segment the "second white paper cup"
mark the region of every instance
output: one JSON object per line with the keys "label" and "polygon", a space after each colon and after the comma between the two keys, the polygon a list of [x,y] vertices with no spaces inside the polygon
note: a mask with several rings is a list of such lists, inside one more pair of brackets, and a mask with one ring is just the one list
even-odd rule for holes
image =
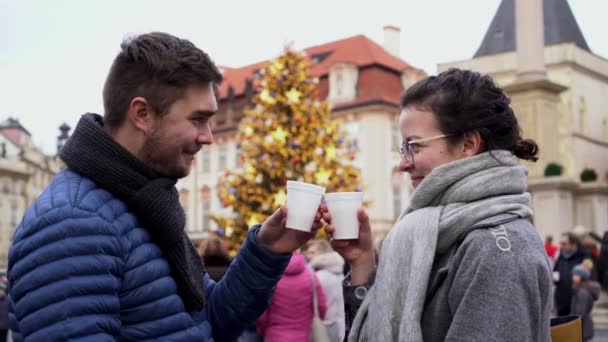
{"label": "second white paper cup", "polygon": [[362,205],[364,193],[362,192],[339,192],[335,193],[328,193],[324,195],[326,204],[331,215],[332,223],[335,227],[335,231],[333,235],[333,239],[358,239],[359,235],[359,223],[357,217],[357,211]]}
{"label": "second white paper cup", "polygon": [[308,232],[310,232],[316,213],[321,201],[322,197],[325,192],[325,188],[314,184],[295,181],[287,181],[287,205],[288,211],[286,224],[287,228]]}

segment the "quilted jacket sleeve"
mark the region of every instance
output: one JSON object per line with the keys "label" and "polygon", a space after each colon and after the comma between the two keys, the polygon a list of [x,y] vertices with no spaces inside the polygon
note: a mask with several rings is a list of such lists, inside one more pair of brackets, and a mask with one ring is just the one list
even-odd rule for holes
{"label": "quilted jacket sleeve", "polygon": [[11,327],[15,341],[45,341],[78,340],[113,341],[118,337],[121,323],[119,316],[119,291],[123,269],[125,248],[120,235],[112,222],[99,213],[66,205],[41,214],[31,211],[17,230],[9,255],[9,287]]}
{"label": "quilted jacket sleeve", "polygon": [[259,225],[251,229],[247,239],[222,280],[216,284],[207,287],[207,302],[206,309],[213,328],[213,338],[217,341],[230,341],[235,339],[244,329],[252,324],[268,307],[276,286],[289,262],[291,254],[278,255],[268,252],[257,243],[256,236],[260,227]]}

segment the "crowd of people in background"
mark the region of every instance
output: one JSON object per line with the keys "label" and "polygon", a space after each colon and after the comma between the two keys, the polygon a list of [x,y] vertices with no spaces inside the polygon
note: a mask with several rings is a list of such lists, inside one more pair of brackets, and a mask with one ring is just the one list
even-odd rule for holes
{"label": "crowd of people in background", "polygon": [[[302,250],[294,253],[284,274],[277,286],[269,307],[257,321],[255,325],[248,328],[239,338],[239,342],[284,341],[309,341],[314,313],[313,302],[313,294],[317,295],[318,312],[325,326],[330,341],[336,342],[345,340],[345,322],[344,311],[343,282],[347,269],[343,258],[333,250],[329,242],[324,239],[311,240]],[[223,277],[231,262],[228,249],[222,236],[212,232],[204,239],[197,243],[197,249],[211,278],[218,281]]]}
{"label": "crowd of people in background", "polygon": [[[343,341],[345,337],[344,301],[342,288],[344,277],[348,270],[342,257],[334,251],[326,239],[311,240],[301,251],[294,253],[272,299],[270,306],[258,320],[255,326],[250,327],[240,338],[239,342],[281,341],[287,336],[294,341],[309,341],[313,314],[313,286],[315,286],[318,299],[318,311],[326,327],[331,341]],[[595,234],[579,229],[561,235],[556,245],[552,235],[545,238],[545,249],[553,266],[554,296],[553,317],[577,315],[582,316],[584,339],[589,341],[593,336],[593,324],[591,314],[594,304],[598,300],[601,288],[608,292],[608,232],[601,238]],[[198,251],[204,262],[207,271],[214,280],[219,281],[227,270],[231,260],[223,237],[211,232],[208,237],[198,243]],[[5,321],[0,317],[0,330]]]}
{"label": "crowd of people in background", "polygon": [[594,328],[591,314],[594,304],[599,298],[601,288],[608,292],[608,232],[601,238],[594,233],[587,231],[581,227],[576,227],[573,232],[566,232],[561,235],[559,241],[559,247],[554,244],[552,235],[545,238],[545,249],[554,266],[553,280],[555,285],[554,296],[554,316],[578,315],[582,317],[584,340],[590,340],[593,336]]}

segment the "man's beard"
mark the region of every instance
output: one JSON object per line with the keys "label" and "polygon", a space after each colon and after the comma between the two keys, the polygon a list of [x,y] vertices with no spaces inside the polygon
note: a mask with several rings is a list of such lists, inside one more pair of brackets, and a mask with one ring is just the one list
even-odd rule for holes
{"label": "man's beard", "polygon": [[183,169],[178,163],[181,153],[171,153],[171,151],[163,150],[163,146],[162,139],[154,135],[152,135],[144,144],[142,151],[142,161],[157,172],[165,177],[177,179],[186,177],[189,173],[189,168]]}

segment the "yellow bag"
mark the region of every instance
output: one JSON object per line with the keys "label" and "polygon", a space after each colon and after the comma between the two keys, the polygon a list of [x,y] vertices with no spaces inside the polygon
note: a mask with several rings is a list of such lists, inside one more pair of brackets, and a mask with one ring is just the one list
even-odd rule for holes
{"label": "yellow bag", "polygon": [[583,342],[582,321],[580,316],[564,316],[551,319],[551,337],[553,342]]}

